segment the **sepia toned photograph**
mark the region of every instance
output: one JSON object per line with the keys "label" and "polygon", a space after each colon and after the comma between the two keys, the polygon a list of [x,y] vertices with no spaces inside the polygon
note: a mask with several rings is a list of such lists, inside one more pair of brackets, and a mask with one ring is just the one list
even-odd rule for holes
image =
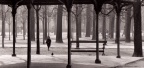
{"label": "sepia toned photograph", "polygon": [[144,9],[144,0],[0,0],[0,68],[144,68],[144,56],[143,58],[144,50]]}

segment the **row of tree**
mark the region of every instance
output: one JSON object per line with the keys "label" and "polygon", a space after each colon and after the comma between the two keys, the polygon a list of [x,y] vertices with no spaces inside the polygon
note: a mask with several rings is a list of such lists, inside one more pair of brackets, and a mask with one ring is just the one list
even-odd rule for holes
{"label": "row of tree", "polygon": [[[43,6],[38,10],[33,8],[31,11],[31,19],[32,23],[30,24],[36,24],[36,15],[37,11],[39,14],[40,28],[40,32],[43,32],[45,40],[48,34],[49,36],[49,32],[50,30],[53,31],[56,35],[57,31],[59,33],[55,36],[57,36],[60,38],[58,42],[62,42],[62,37],[60,37],[62,33],[61,34],[63,28],[61,27],[63,26],[65,30],[66,28],[66,26],[62,25],[62,20],[64,20],[63,17],[66,17],[66,11],[64,6],[58,5],[60,6]],[[72,16],[73,14],[71,21],[72,19],[72,31],[75,32],[76,30],[76,36],[82,37],[82,32],[86,32],[85,36],[88,37],[90,37],[92,33],[92,39],[95,40],[95,13],[92,5],[74,5],[73,7]],[[114,9],[111,13],[107,13],[113,9],[113,7],[109,5],[104,5],[100,16],[100,21],[104,23],[100,23],[100,32],[102,33],[103,39],[106,38],[106,33],[108,33],[108,38],[114,38],[114,31],[116,29],[112,27],[115,27],[115,14]],[[125,22],[120,26],[124,27],[125,25],[125,29],[122,28],[121,30],[124,30],[125,35],[126,39],[126,42],[130,42],[130,31],[134,28],[131,28],[131,21],[133,16],[132,13],[132,6],[128,6],[127,8],[126,6],[121,15],[121,17],[125,17],[124,18],[120,20],[122,20]],[[23,36],[25,40],[26,30],[27,14],[27,10],[26,6],[22,6],[18,8],[16,17],[16,36],[17,34],[17,29],[22,29],[18,31],[23,31]],[[9,6],[3,6],[3,5],[1,6],[2,12],[2,17],[1,15],[2,25],[2,33],[0,33],[5,35],[5,21],[9,27],[9,33],[12,25],[11,8],[7,7]],[[32,36],[31,37],[34,42],[35,39],[35,35],[36,29],[35,25],[31,25]],[[53,20],[54,21],[50,23],[51,20]],[[109,26],[109,27],[107,26],[108,24]],[[57,25],[58,23],[58,27]]]}
{"label": "row of tree", "polygon": [[[49,36],[49,29],[52,25],[54,26],[50,28],[53,29],[51,28],[55,29],[53,30],[56,35],[56,42],[61,43],[63,42],[62,37],[62,29],[63,23],[61,23],[65,20],[62,18],[67,16],[66,12],[66,8],[64,6],[60,5],[57,6],[33,6],[32,5],[33,9],[31,9],[31,23],[29,24],[33,24],[31,26],[31,40],[34,41],[35,41],[35,25],[37,20],[43,25],[38,25],[42,28],[43,36],[43,42],[44,44],[47,37],[48,36]],[[86,33],[85,36],[86,37],[90,37],[92,33],[92,40],[94,40],[96,39],[95,34],[95,29],[96,23],[95,25],[96,19],[96,15],[93,9],[93,6],[91,5],[75,5],[74,4],[72,13],[73,15],[71,20],[72,22],[72,33],[76,31],[76,35],[77,39],[80,37],[82,37],[82,31]],[[107,35],[105,34],[108,34],[108,36],[110,39],[114,38],[114,31],[116,26],[115,25],[114,26],[116,17],[115,15],[116,13],[111,5],[104,5],[102,10],[101,13],[99,21],[102,22],[99,26],[102,26],[98,29],[101,29],[99,30],[102,35],[103,39],[106,39]],[[136,8],[133,9],[132,6],[126,6],[128,7],[124,7],[121,14],[121,20],[119,21],[123,22],[124,20],[123,26],[125,27],[124,30],[123,28],[126,39],[126,42],[130,42],[131,35],[130,34],[133,29],[131,26],[131,21],[133,17],[134,16],[136,16],[136,14],[131,11],[134,10],[134,12]],[[26,32],[27,16],[27,10],[26,6],[22,6],[18,8],[16,18],[17,16],[16,23],[16,36],[17,34],[17,27],[21,28],[23,31],[23,38],[25,39]],[[5,31],[5,23],[7,22],[9,26],[9,37],[10,35],[10,26],[12,22],[11,20],[12,18],[10,14],[12,9],[7,6],[3,5],[1,6],[1,10],[2,30],[2,42],[4,43]],[[137,20],[137,18],[133,18],[135,19],[134,22],[140,21],[141,23],[141,20]],[[52,18],[54,22],[52,23],[50,23],[50,21]],[[139,7],[137,2],[137,4],[133,7]],[[136,43],[134,44],[138,44],[142,45],[140,43]],[[137,25],[135,22],[134,25]],[[140,40],[142,39],[138,39],[136,40]],[[140,42],[142,41],[138,41],[136,42]],[[138,28],[139,27],[136,27],[134,28]],[[3,46],[4,48],[4,44],[3,43]],[[109,27],[107,26],[108,24],[109,26]],[[141,27],[139,28],[140,30],[141,28]],[[137,31],[136,29],[134,30]],[[135,15],[133,15],[134,13]],[[138,36],[140,36],[139,34]],[[140,5],[141,7],[141,4]],[[10,40],[10,37],[9,38]]]}

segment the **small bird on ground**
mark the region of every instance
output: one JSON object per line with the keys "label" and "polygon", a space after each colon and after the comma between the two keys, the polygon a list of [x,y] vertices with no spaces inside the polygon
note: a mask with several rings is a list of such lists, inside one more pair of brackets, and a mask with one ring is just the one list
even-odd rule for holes
{"label": "small bird on ground", "polygon": [[53,56],[54,54],[52,51],[51,55]]}

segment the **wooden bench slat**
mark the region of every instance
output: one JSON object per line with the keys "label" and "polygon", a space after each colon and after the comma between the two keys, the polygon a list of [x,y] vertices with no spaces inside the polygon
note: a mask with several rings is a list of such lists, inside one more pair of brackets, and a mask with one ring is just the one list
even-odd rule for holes
{"label": "wooden bench slat", "polygon": [[[98,50],[71,50],[71,52],[96,52]],[[103,50],[99,50],[99,52],[105,52]]]}
{"label": "wooden bench slat", "polygon": [[[71,48],[71,50],[81,50],[85,49],[88,50],[92,50],[93,49],[93,50],[97,48],[79,48],[80,49],[75,48]],[[103,47],[102,47],[98,49],[103,49]]]}
{"label": "wooden bench slat", "polygon": [[[84,40],[81,40],[77,41],[71,41],[71,43],[78,43],[76,42],[83,43],[96,43],[96,41],[88,41]],[[107,41],[99,41],[99,43],[107,43]]]}

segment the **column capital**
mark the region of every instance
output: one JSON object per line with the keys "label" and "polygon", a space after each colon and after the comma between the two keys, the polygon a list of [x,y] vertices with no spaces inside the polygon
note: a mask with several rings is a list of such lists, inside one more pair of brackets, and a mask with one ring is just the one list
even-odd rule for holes
{"label": "column capital", "polygon": [[70,12],[72,7],[73,3],[74,0],[64,0],[64,3],[66,7],[68,12]]}
{"label": "column capital", "polygon": [[101,12],[102,6],[105,2],[105,0],[93,0],[93,3],[96,14],[99,14],[100,10]]}

